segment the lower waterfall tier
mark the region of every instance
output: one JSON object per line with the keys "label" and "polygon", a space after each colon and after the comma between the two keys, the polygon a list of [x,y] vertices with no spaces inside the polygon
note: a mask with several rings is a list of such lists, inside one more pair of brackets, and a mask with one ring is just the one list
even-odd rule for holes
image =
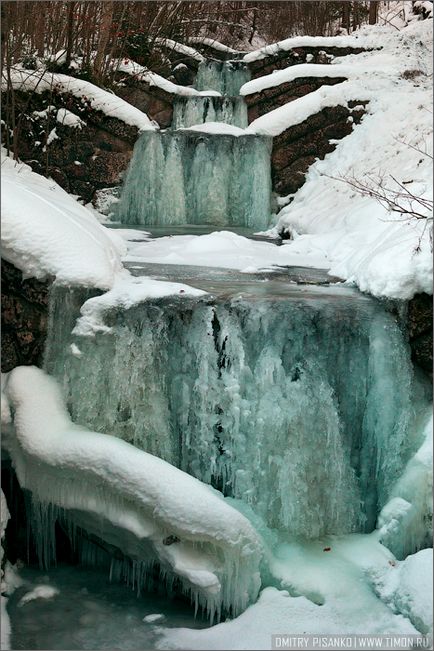
{"label": "lower waterfall tier", "polygon": [[208,97],[196,96],[192,97],[176,97],[174,104],[174,110],[172,122],[172,129],[185,128],[195,125],[210,122],[221,122],[242,128],[248,127],[247,105],[243,97],[226,97],[212,96]]}
{"label": "lower waterfall tier", "polygon": [[212,285],[220,297],[196,300],[174,298],[149,301],[125,311],[112,309],[104,319],[112,331],[92,337],[70,336],[81,303],[80,294],[56,288],[51,297],[52,313],[46,367],[62,384],[74,420],[99,431],[108,431],[164,459],[229,495],[250,504],[269,526],[303,538],[317,538],[323,535],[372,530],[395,482],[416,445],[410,435],[412,369],[409,352],[395,318],[376,301],[346,289],[295,287],[281,282],[245,283],[233,287]]}
{"label": "lower waterfall tier", "polygon": [[263,231],[268,225],[271,213],[271,179],[270,162],[271,140],[263,136],[247,135],[236,136],[192,131],[178,131],[155,132],[149,131],[142,134],[136,144],[115,218],[124,223],[149,225],[208,224],[219,226],[244,226]]}

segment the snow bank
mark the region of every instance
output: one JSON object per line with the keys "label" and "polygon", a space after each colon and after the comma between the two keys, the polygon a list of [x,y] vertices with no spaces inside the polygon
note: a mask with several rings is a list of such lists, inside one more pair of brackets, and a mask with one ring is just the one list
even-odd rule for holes
{"label": "snow bank", "polygon": [[407,557],[404,561],[395,563],[373,575],[373,580],[375,589],[380,598],[396,612],[401,613],[408,618],[419,631],[432,637],[433,619],[433,549],[425,549]]}
{"label": "snow bank", "polygon": [[[43,539],[50,532],[48,503],[63,509],[73,522],[112,545],[116,546],[138,563],[143,574],[156,560],[166,576],[179,578],[186,591],[212,615],[224,609],[238,614],[257,596],[259,585],[259,563],[261,556],[261,544],[249,521],[226,502],[220,493],[160,459],[144,452],[117,438],[89,431],[71,422],[56,382],[37,367],[17,367],[10,374],[6,392],[14,409],[15,436],[7,444],[21,486],[32,492],[34,502],[39,503],[43,525],[40,531]],[[47,554],[49,539],[38,542]]]}
{"label": "snow bank", "polygon": [[197,297],[205,295],[204,291],[196,289],[184,284],[159,281],[144,277],[134,277],[126,272],[118,277],[112,289],[104,294],[87,300],[81,308],[81,316],[73,332],[78,335],[91,336],[99,332],[109,333],[111,329],[104,324],[104,317],[106,313],[115,308],[127,309],[146,300],[176,295],[184,297],[189,296]]}
{"label": "snow bank", "polygon": [[134,77],[139,81],[144,81],[152,86],[156,86],[169,93],[185,97],[212,96],[221,96],[219,92],[212,90],[199,91],[191,87],[178,85],[159,75],[151,71],[145,67],[129,59],[113,60],[113,68],[117,71],[127,74]]}
{"label": "snow bank", "polygon": [[[152,130],[158,129],[158,125],[151,120],[147,115],[118,96],[91,83],[67,75],[50,73],[41,71],[30,71],[17,67],[11,70],[11,82],[14,90],[41,93],[48,91],[63,94],[72,94],[86,105],[90,105],[92,109],[103,112],[106,116],[118,119],[131,126],[136,127],[139,131]],[[2,77],[2,89],[6,87],[6,79]]]}
{"label": "snow bank", "polygon": [[53,275],[59,283],[89,286],[105,289],[112,287],[116,276],[122,268],[120,257],[124,251],[122,240],[116,234],[100,225],[95,218],[52,180],[33,173],[27,165],[19,164],[4,156],[2,160],[2,221],[1,244],[3,257],[22,271],[25,277],[42,278]]}
{"label": "snow bank", "polygon": [[[431,47],[432,21],[415,22],[400,32],[382,28],[373,29],[373,35],[383,34],[383,51],[357,55],[357,65],[363,67],[367,61],[370,73],[332,87],[326,87],[277,109],[253,122],[247,130],[276,135],[292,124],[297,124],[325,106],[344,104],[350,99],[369,99],[368,113],[350,135],[339,143],[334,151],[309,169],[304,186],[297,192],[293,202],[281,210],[277,228],[290,230],[296,239],[284,245],[302,251],[304,247],[318,246],[329,259],[330,273],[357,285],[362,290],[377,296],[409,299],[419,292],[432,293],[432,258],[430,240],[432,221],[409,219],[404,215],[391,212],[372,197],[359,194],[345,180],[355,179],[375,188],[377,183],[400,192],[404,186],[413,195],[432,200],[432,102]],[[411,210],[411,200],[403,198],[401,202]],[[404,74],[410,70],[416,70],[416,76]],[[423,213],[430,217],[429,210],[422,209]]]}

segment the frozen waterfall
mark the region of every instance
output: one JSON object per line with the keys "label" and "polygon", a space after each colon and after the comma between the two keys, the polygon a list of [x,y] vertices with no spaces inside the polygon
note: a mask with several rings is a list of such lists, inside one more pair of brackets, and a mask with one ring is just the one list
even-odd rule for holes
{"label": "frozen waterfall", "polygon": [[174,110],[172,122],[172,129],[185,128],[195,125],[210,122],[222,122],[242,128],[248,127],[247,106],[245,100],[239,96],[235,97],[219,96],[201,96],[185,97],[179,96],[174,101]]}
{"label": "frozen waterfall", "polygon": [[240,87],[250,80],[250,72],[246,63],[239,61],[229,61],[207,60],[199,64],[195,85],[198,90],[214,90],[219,92],[224,95],[233,96],[239,95]]}
{"label": "frozen waterfall", "polygon": [[268,226],[271,210],[271,180],[270,163],[271,139],[263,136],[249,135],[212,134],[198,131],[169,131],[162,132],[147,131],[141,135],[136,144],[120,201],[117,205],[116,218],[124,223],[151,225],[210,224],[220,227],[245,226],[255,230],[263,230]]}
{"label": "frozen waterfall", "polygon": [[[112,332],[89,337],[70,335],[81,301],[73,291],[54,289],[51,300],[52,313],[46,367],[62,383],[74,420],[100,431],[109,431],[140,448],[161,457],[198,478],[251,505],[270,527],[304,538],[316,538],[325,534],[371,530],[411,452],[406,443],[411,413],[412,370],[409,351],[394,316],[386,312],[381,304],[350,290],[325,288],[299,289],[275,281],[265,287],[245,281],[232,288],[229,282],[210,285],[217,293],[216,299],[163,299],[145,302],[127,311],[108,310],[105,319]],[[69,352],[72,342],[82,352],[79,358]]]}

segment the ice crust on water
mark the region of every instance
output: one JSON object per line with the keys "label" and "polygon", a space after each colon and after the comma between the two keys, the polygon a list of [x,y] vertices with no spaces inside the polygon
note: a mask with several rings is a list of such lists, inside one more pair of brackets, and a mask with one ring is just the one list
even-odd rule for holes
{"label": "ice crust on water", "polygon": [[164,225],[183,224],[213,224],[217,226],[245,226],[258,230],[267,228],[271,213],[271,179],[270,162],[271,140],[263,136],[213,134],[192,130],[183,131],[146,132],[137,140],[120,201],[115,208],[115,218],[124,223]]}
{"label": "ice crust on water", "polygon": [[[85,296],[55,289],[52,300],[46,368],[60,380],[75,420],[92,428],[108,431],[222,489],[227,495],[243,499],[272,527],[311,539],[327,533],[371,530],[411,452],[403,445],[410,427],[412,376],[409,352],[395,319],[377,303],[361,296],[353,301],[335,299],[291,300],[224,298],[218,300],[187,298],[181,302],[176,297],[143,303],[127,311],[108,310],[103,318],[111,333],[94,337],[70,336]],[[84,354],[79,360],[68,352],[74,342]],[[100,377],[106,378],[105,391],[98,390]]]}
{"label": "ice crust on water", "polygon": [[178,579],[186,592],[213,617],[223,611],[237,614],[256,598],[259,588],[260,540],[247,519],[225,502],[220,493],[162,460],[137,449],[114,437],[89,431],[71,422],[56,382],[37,367],[18,367],[11,372],[7,386],[8,397],[14,409],[14,432],[9,436],[7,444],[21,487],[31,491],[34,515],[33,523],[41,562],[46,564],[55,557],[54,521],[61,516],[73,526],[77,526],[120,550],[133,561],[133,570],[139,572],[143,581],[154,563],[158,563],[164,576]]}
{"label": "ice crust on water", "polygon": [[248,124],[247,110],[247,106],[244,99],[240,97],[177,97],[174,102],[174,109],[171,128],[174,129],[188,127],[202,123],[213,122],[221,122],[242,128],[246,128]]}
{"label": "ice crust on water", "polygon": [[233,97],[238,95],[242,86],[250,80],[250,72],[247,65],[243,62],[239,61],[218,61],[213,59],[204,61],[199,64],[198,71],[195,83],[196,87],[199,91],[204,91],[210,89],[220,92],[221,94]]}

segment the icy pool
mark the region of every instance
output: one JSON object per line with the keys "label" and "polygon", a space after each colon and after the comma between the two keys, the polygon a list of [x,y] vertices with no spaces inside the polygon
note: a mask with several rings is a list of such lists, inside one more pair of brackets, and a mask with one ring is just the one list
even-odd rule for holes
{"label": "icy pool", "polygon": [[[159,636],[158,627],[163,626],[167,628],[177,627],[202,628],[208,625],[198,616],[195,620],[190,606],[178,600],[170,601],[167,597],[151,594],[138,595],[124,584],[110,583],[106,572],[96,569],[61,566],[47,572],[33,568],[25,568],[19,572],[24,584],[9,598],[8,609],[12,627],[11,644],[12,649],[51,649],[55,650],[96,649],[143,649],[154,648]],[[60,592],[50,599],[38,598],[19,605],[24,596],[38,585],[52,586]]]}

